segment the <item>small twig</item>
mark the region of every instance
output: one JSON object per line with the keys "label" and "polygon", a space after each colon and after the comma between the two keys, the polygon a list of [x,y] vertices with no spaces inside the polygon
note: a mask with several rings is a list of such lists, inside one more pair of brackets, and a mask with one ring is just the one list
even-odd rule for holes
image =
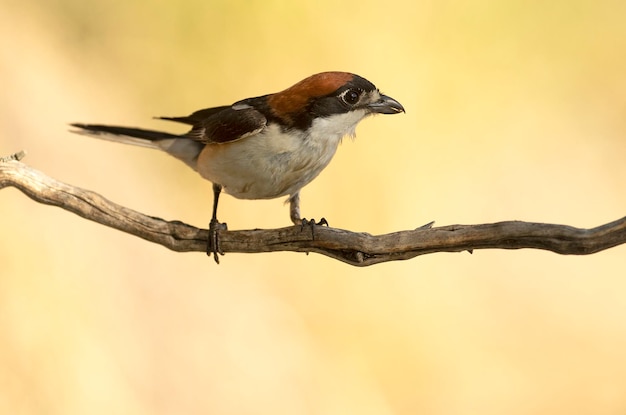
{"label": "small twig", "polygon": [[[493,248],[506,249],[530,248],[547,250],[562,254],[586,255],[626,243],[626,217],[591,229],[581,229],[563,225],[511,221],[490,224],[431,227],[432,223],[410,230],[375,236],[368,234],[320,226],[315,229],[315,238],[300,226],[266,230],[220,231],[220,248],[225,252],[239,252],[250,253],[286,251],[319,253],[356,266],[365,266],[388,261],[409,259],[420,255],[438,252],[454,252]],[[0,188],[11,186],[17,188],[37,202],[58,206],[88,219],[162,245],[174,251],[191,251],[206,252],[208,231],[177,221],[169,221],[146,215],[116,204],[93,192],[60,182],[18,161],[23,156],[23,152],[0,159]]]}
{"label": "small twig", "polygon": [[8,156],[0,157],[0,163],[3,163],[11,161],[19,161],[25,157],[26,153],[24,150],[15,153]]}

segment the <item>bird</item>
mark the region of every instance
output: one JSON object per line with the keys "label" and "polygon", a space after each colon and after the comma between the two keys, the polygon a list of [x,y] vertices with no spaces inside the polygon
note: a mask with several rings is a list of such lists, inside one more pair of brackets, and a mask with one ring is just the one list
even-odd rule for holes
{"label": "bird", "polygon": [[213,207],[206,252],[219,263],[218,253],[224,255],[219,245],[219,232],[228,228],[217,220],[218,201],[222,191],[238,199],[270,199],[288,196],[290,218],[294,225],[329,225],[323,217],[319,222],[302,218],[300,214],[300,190],[316,178],[332,159],[343,137],[354,136],[357,124],[366,117],[376,114],[395,114],[405,112],[404,107],[396,100],[381,93],[375,85],[363,77],[349,72],[329,71],[312,75],[279,92],[240,100],[233,104],[198,110],[187,116],[154,118],[190,125],[192,129],[180,135],[154,130],[110,125],[74,123],[72,132],[106,140],[161,150],[180,160],[213,184]]}

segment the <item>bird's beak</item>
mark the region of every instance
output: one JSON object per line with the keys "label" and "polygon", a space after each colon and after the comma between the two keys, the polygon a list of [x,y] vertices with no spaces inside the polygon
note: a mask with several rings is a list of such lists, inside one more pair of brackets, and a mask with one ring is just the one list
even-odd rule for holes
{"label": "bird's beak", "polygon": [[401,112],[405,112],[405,110],[399,102],[392,98],[388,96],[380,94],[380,100],[367,105],[372,113],[389,114],[396,114]]}

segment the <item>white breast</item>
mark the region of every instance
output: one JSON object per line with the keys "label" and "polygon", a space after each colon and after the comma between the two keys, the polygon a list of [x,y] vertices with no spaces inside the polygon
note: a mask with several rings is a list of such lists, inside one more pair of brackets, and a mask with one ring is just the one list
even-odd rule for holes
{"label": "white breast", "polygon": [[242,199],[268,199],[294,194],[311,181],[326,167],[334,155],[343,136],[353,134],[357,123],[366,115],[365,111],[353,111],[346,114],[341,114],[315,120],[308,134],[291,132],[283,133],[279,127],[274,125],[267,128],[258,134],[230,143],[207,145],[198,158],[198,171],[204,178],[223,186],[225,192]]}

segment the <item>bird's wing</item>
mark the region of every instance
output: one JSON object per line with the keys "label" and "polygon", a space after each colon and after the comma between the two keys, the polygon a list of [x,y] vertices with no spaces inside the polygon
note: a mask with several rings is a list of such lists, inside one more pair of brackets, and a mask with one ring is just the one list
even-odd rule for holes
{"label": "bird's wing", "polygon": [[178,122],[187,124],[194,125],[213,115],[218,113],[231,107],[229,106],[222,106],[216,107],[203,109],[196,111],[189,116],[177,117],[155,117],[159,119]]}
{"label": "bird's wing", "polygon": [[193,125],[192,131],[182,136],[204,144],[217,143],[226,143],[242,139],[258,133],[264,129],[267,123],[266,117],[260,112],[248,105],[234,104],[236,105],[204,109],[197,111],[186,117],[162,117],[160,118],[184,123]]}

